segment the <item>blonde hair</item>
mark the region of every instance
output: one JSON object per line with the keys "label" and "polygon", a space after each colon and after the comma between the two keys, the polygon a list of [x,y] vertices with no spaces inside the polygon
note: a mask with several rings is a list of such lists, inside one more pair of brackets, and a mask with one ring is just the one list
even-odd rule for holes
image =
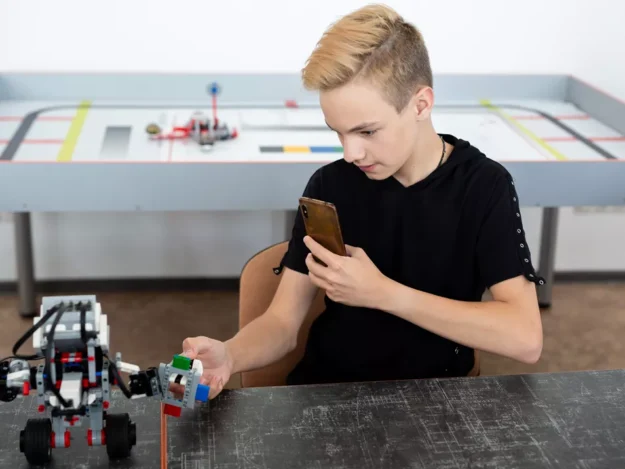
{"label": "blonde hair", "polygon": [[404,108],[412,94],[423,86],[433,86],[433,78],[427,49],[422,36],[416,27],[406,21],[395,11],[386,5],[372,4],[359,9],[341,18],[326,30],[308,59],[302,71],[303,84],[306,89],[316,91],[330,90],[359,79],[367,81],[378,87],[387,101],[395,107],[398,112]]}

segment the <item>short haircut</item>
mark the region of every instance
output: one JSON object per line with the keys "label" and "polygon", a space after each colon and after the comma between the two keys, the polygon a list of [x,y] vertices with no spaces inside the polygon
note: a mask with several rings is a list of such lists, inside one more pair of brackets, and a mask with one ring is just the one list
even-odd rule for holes
{"label": "short haircut", "polygon": [[424,86],[433,87],[433,80],[428,51],[420,31],[413,25],[407,22],[394,10],[387,6],[379,4],[373,4],[361,8],[341,18],[326,30],[308,59],[302,71],[303,86],[310,91],[322,91],[331,90],[346,84],[351,81],[363,80],[376,86],[389,103],[399,112],[404,109],[413,93]]}

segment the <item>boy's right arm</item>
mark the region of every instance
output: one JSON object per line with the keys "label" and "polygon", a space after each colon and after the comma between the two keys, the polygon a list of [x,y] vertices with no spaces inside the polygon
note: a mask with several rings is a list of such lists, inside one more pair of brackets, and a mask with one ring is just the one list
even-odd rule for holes
{"label": "boy's right arm", "polygon": [[232,373],[251,370],[260,368],[279,360],[295,348],[299,330],[317,293],[318,289],[305,274],[284,267],[283,275],[273,299],[266,312],[242,328],[236,335],[225,343],[232,360]]}

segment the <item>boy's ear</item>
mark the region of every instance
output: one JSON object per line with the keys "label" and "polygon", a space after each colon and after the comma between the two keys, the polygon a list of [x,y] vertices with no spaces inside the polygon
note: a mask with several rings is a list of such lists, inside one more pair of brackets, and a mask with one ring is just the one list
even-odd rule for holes
{"label": "boy's ear", "polygon": [[431,87],[423,87],[414,95],[413,100],[413,108],[414,108],[417,121],[424,120],[430,116],[433,105],[434,100],[433,91]]}

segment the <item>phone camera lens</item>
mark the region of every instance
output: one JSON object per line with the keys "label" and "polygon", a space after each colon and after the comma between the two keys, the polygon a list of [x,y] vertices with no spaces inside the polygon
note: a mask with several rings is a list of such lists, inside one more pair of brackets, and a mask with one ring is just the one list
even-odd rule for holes
{"label": "phone camera lens", "polygon": [[308,213],[306,205],[303,205],[302,208],[302,210],[304,217],[308,218]]}

